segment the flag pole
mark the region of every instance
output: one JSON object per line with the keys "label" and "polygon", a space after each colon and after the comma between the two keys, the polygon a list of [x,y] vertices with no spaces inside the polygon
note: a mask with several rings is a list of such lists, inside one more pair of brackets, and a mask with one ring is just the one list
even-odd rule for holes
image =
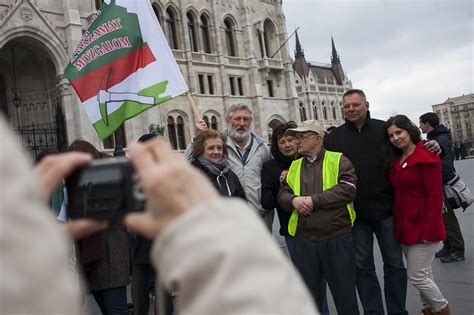
{"label": "flag pole", "polygon": [[201,120],[202,118],[200,113],[198,109],[190,92],[188,90],[187,95],[187,97],[188,99],[194,114],[196,117],[197,121]]}

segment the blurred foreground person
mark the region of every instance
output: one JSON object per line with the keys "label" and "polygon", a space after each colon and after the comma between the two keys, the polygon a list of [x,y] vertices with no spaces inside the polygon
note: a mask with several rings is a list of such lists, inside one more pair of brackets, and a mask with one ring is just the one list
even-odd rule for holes
{"label": "blurred foreground person", "polygon": [[395,197],[392,209],[394,217],[394,233],[396,240],[400,243],[407,262],[407,273],[409,281],[419,292],[423,307],[422,314],[447,315],[451,314],[448,302],[442,294],[434,281],[431,264],[440,241],[445,240],[446,234],[442,216],[443,198],[441,164],[439,156],[426,150],[420,137],[420,130],[405,115],[398,115],[390,118],[385,124],[384,151],[382,162],[389,174],[390,181],[394,189]]}
{"label": "blurred foreground person", "polygon": [[[116,220],[110,223],[110,227],[105,231],[92,235],[77,242],[76,249],[78,264],[82,270],[87,281],[87,286],[100,308],[102,313],[106,315],[111,314],[119,314],[128,315],[127,296],[126,287],[130,282],[130,266],[128,240],[128,235],[125,225],[120,221]],[[66,150],[71,151],[89,153],[93,159],[109,158],[109,156],[100,152],[90,143],[84,140],[79,140],[74,141]],[[74,193],[68,190],[69,194]]]}
{"label": "blurred foreground person", "polygon": [[79,238],[104,228],[107,223],[88,220],[78,220],[59,225],[51,213],[48,203],[51,195],[62,179],[75,168],[88,164],[91,160],[90,156],[80,153],[70,153],[47,157],[39,163],[34,172],[18,146],[19,142],[7,128],[5,120],[0,116],[0,139],[2,146],[0,153],[0,180],[1,184],[0,211],[0,314],[80,314],[79,286],[70,269],[67,254],[66,236]]}
{"label": "blurred foreground person", "polygon": [[229,168],[229,164],[227,160],[227,145],[223,134],[214,130],[209,129],[203,131],[195,138],[192,153],[193,160],[191,164],[201,170],[209,179],[222,196],[233,197],[239,197],[246,200],[245,193],[237,175]]}
{"label": "blurred foreground person", "polygon": [[[130,227],[156,240],[152,250],[152,259],[162,272],[162,281],[167,288],[175,289],[178,293],[178,314],[318,314],[312,301],[300,278],[275,245],[260,221],[255,219],[256,214],[244,202],[219,198],[217,193],[205,177],[172,152],[168,144],[160,140],[155,140],[149,144],[136,146],[130,150],[133,161],[148,195],[148,208],[146,213],[128,215],[127,222]],[[75,160],[70,162],[62,155],[57,155],[62,159],[46,167],[41,185],[32,179],[31,170],[4,121],[0,121],[0,139],[4,148],[0,152],[0,177],[3,184],[0,213],[0,245],[1,253],[0,314],[79,314],[79,299],[72,277],[67,267],[67,258],[64,252],[65,239],[46,207],[46,201],[42,202],[38,190],[47,186],[49,173],[60,171],[58,179],[47,195],[72,168],[88,163],[90,159],[81,159],[74,155]],[[235,233],[235,229],[245,229],[245,233]]]}

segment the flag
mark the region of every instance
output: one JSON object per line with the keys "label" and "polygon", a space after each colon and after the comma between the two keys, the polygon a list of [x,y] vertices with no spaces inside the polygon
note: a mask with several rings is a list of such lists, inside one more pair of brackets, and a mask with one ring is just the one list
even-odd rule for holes
{"label": "flag", "polygon": [[64,72],[82,103],[93,126],[102,140],[107,138],[127,120],[154,106],[167,101],[189,91],[165,38],[162,30],[152,8],[149,0],[105,0],[81,40]]}

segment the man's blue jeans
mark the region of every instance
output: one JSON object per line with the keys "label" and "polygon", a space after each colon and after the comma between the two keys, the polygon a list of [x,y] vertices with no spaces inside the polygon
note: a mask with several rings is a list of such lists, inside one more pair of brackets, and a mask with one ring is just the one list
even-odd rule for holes
{"label": "man's blue jeans", "polygon": [[384,286],[385,300],[388,314],[408,314],[405,308],[407,287],[407,276],[406,269],[403,262],[403,257],[400,245],[394,238],[393,227],[393,216],[377,221],[370,221],[356,220],[352,233],[355,250],[357,273],[357,288],[362,305],[364,310],[364,314],[384,314],[381,291],[375,270],[373,249],[374,237],[374,233],[377,238],[383,260],[384,278]]}

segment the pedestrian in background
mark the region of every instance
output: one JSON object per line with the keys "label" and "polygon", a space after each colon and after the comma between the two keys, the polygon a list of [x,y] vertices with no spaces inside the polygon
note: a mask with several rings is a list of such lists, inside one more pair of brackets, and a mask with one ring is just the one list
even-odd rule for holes
{"label": "pedestrian in background", "polygon": [[[456,176],[454,168],[454,155],[451,149],[452,148],[451,133],[440,121],[438,115],[433,112],[428,112],[420,116],[419,121],[421,131],[427,134],[427,139],[432,140],[436,140],[439,144],[441,148],[442,174],[443,185],[445,185]],[[465,249],[463,236],[454,210],[447,201],[446,196],[443,191],[444,198],[443,203],[443,219],[447,236],[442,249],[435,253],[435,257],[440,258],[442,262],[447,263],[461,261],[465,260],[464,253]]]}
{"label": "pedestrian in background", "polygon": [[419,130],[405,115],[398,115],[390,118],[385,124],[384,151],[382,158],[382,163],[389,175],[395,194],[394,203],[392,209],[394,217],[394,233],[396,240],[400,243],[407,262],[407,272],[410,283],[418,289],[423,307],[422,314],[447,315],[451,314],[448,302],[442,294],[434,281],[431,265],[439,242],[445,239],[446,235],[442,217],[443,197],[442,186],[441,163],[439,156],[426,150],[421,139]]}

